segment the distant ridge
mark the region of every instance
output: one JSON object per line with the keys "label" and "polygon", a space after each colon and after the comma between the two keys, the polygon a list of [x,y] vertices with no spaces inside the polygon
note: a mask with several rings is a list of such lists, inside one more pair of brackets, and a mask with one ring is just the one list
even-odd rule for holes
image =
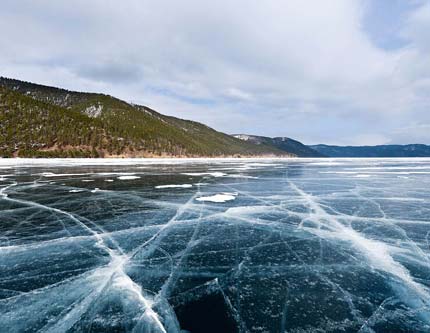
{"label": "distant ridge", "polygon": [[364,146],[305,145],[298,141],[287,137],[269,137],[245,134],[228,135],[197,122],[164,115],[148,107],[129,103],[105,94],[78,92],[8,78],[0,77],[0,157],[430,157],[430,145],[420,144]]}
{"label": "distant ridge", "polygon": [[244,141],[253,143],[259,145],[263,145],[270,146],[283,151],[287,152],[292,153],[299,157],[323,157],[325,155],[307,146],[296,140],[286,137],[276,137],[272,138],[263,136],[250,135],[246,134],[233,134],[233,136]]}
{"label": "distant ridge", "polygon": [[0,157],[158,157],[212,157],[295,156],[295,154],[269,145],[258,145],[238,139],[220,132],[200,123],[163,115],[145,106],[130,104],[111,96],[103,94],[78,92],[0,77]]}
{"label": "distant ridge", "polygon": [[430,146],[423,144],[393,145],[360,146],[339,146],[319,144],[320,145],[314,145],[308,146],[311,148],[328,157],[430,157]]}

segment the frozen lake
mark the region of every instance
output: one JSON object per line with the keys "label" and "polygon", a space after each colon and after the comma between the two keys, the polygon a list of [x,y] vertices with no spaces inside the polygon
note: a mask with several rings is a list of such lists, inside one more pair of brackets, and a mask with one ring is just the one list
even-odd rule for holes
{"label": "frozen lake", "polygon": [[173,160],[37,160],[5,160],[0,160],[0,332],[182,332],[295,332],[430,332],[430,159],[403,159]]}

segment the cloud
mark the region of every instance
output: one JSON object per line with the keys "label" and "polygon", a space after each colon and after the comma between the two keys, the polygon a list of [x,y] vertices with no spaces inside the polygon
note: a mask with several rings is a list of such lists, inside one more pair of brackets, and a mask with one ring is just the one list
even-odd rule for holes
{"label": "cloud", "polygon": [[414,47],[423,52],[430,52],[430,33],[429,35],[430,27],[430,3],[427,2],[422,6],[413,12],[409,16],[405,27],[402,33],[402,35],[413,43]]}
{"label": "cloud", "polygon": [[428,139],[430,131],[430,123],[422,123],[412,122],[408,125],[403,127],[396,130],[394,134],[395,139],[391,143],[401,142],[406,143],[426,142]]}
{"label": "cloud", "polygon": [[248,93],[240,89],[234,88],[229,88],[227,91],[227,96],[234,98],[232,99],[247,100],[251,100],[252,98],[252,96]]}
{"label": "cloud", "polygon": [[[377,16],[368,1],[345,0],[315,1],[307,0],[277,1],[237,0],[201,1],[131,0],[120,2],[105,0],[62,2],[5,0],[0,15],[0,29],[10,33],[0,35],[0,71],[4,75],[81,90],[101,91],[131,101],[138,101],[165,113],[201,121],[220,130],[232,133],[243,132],[276,136],[291,136],[309,143],[330,142],[369,143],[369,132],[378,144],[382,137],[392,140],[406,140],[398,132],[405,124],[414,121],[430,123],[429,109],[430,69],[428,58],[430,5],[417,1],[413,7],[399,7],[398,13],[402,18],[396,30],[403,42],[395,47],[384,48],[374,41],[384,39],[384,35],[371,29],[370,20],[380,19],[378,27],[383,26],[384,18]],[[420,138],[430,143],[430,135]]]}
{"label": "cloud", "polygon": [[352,144],[359,142],[361,146],[362,145],[381,145],[385,144],[390,143],[390,139],[387,137],[381,134],[377,133],[364,133],[356,137],[352,138]]}
{"label": "cloud", "polygon": [[79,64],[75,67],[71,67],[74,73],[79,76],[85,78],[96,81],[117,82],[115,83],[130,82],[135,82],[140,80],[142,74],[140,69],[133,64],[117,62],[97,62],[93,63]]}

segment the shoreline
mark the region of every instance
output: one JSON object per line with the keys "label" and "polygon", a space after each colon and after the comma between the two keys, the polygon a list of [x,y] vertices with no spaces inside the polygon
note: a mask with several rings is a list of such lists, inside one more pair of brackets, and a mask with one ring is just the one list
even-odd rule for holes
{"label": "shoreline", "polygon": [[228,163],[269,161],[290,162],[302,162],[333,163],[362,160],[383,161],[429,161],[430,157],[389,157],[391,158],[383,157],[349,158],[311,157],[221,157],[207,157],[181,158],[163,157],[161,158],[0,158],[0,169],[6,169],[11,167],[42,166],[92,166],[115,165],[138,165],[165,164],[176,165],[190,163]]}
{"label": "shoreline", "polygon": [[146,158],[116,158],[112,157],[108,158],[18,158],[0,158],[0,166],[15,166],[38,165],[56,165],[61,166],[98,165],[123,165],[156,164],[174,164],[197,163],[220,162],[238,162],[242,161],[247,162],[267,160],[280,161],[290,161],[300,159],[296,157],[217,157],[168,157]]}

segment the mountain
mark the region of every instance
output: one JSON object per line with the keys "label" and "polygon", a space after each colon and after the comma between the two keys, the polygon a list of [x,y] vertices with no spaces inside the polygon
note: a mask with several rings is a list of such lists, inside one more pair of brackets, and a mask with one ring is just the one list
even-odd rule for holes
{"label": "mountain", "polygon": [[278,149],[282,151],[291,153],[299,157],[323,157],[325,155],[305,145],[300,142],[287,137],[276,137],[272,138],[268,137],[252,135],[244,134],[233,134],[233,136],[246,142],[254,143],[256,145],[272,147]]}
{"label": "mountain", "polygon": [[321,144],[319,145],[312,145],[309,147],[328,157],[430,157],[430,146],[422,144],[394,145],[361,146],[334,146]]}
{"label": "mountain", "polygon": [[238,139],[220,132],[200,123],[163,115],[147,107],[128,103],[111,96],[102,94],[77,92],[6,78],[0,77],[0,156],[7,157],[17,156],[24,157],[109,157],[114,156],[147,157],[163,156],[190,157],[206,156],[210,157],[235,156],[294,156],[294,154],[270,145],[258,145]]}

